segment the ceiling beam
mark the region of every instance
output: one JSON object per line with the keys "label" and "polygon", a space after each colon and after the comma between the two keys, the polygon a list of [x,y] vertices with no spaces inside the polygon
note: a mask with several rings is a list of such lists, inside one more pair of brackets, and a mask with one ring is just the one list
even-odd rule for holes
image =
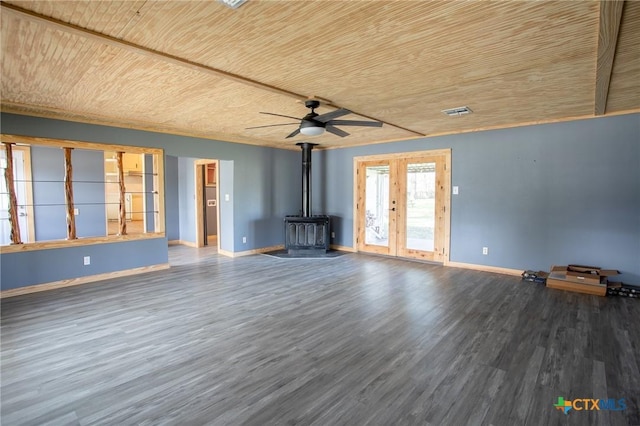
{"label": "ceiling beam", "polygon": [[[103,44],[155,59],[161,61],[230,80],[264,90],[301,100],[310,99],[307,96],[231,73],[173,55],[155,50],[69,23],[50,17],[45,16],[14,5],[1,2],[2,12],[12,12],[35,23]],[[366,118],[381,122],[392,127],[412,133],[419,136],[425,136],[425,134],[357,112],[352,110],[353,114]],[[325,105],[338,108],[342,107],[322,98],[316,98],[322,100]]]}
{"label": "ceiling beam", "polygon": [[596,116],[605,114],[611,75],[616,49],[620,25],[624,4],[624,0],[617,0],[613,1],[600,1],[599,29],[598,40],[597,62],[596,75],[594,112]]}

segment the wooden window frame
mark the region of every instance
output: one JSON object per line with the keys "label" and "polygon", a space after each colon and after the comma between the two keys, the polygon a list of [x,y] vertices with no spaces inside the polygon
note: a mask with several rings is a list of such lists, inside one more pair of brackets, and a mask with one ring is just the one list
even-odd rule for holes
{"label": "wooden window frame", "polygon": [[[26,208],[25,206],[27,217],[27,237],[28,241],[35,241],[35,233],[33,201],[33,194],[32,185],[27,185],[26,188]],[[19,151],[22,152],[24,163],[24,176],[31,176],[31,152],[28,146],[20,145],[22,146],[13,146],[13,152]],[[0,176],[0,179],[4,179],[4,176]],[[4,151],[4,146],[2,146],[2,150]]]}
{"label": "wooden window frame", "polygon": [[99,244],[158,238],[165,237],[164,164],[164,150],[159,148],[151,148],[77,141],[71,140],[44,138],[15,135],[0,134],[0,142],[15,144],[16,148],[22,146],[38,146],[64,148],[73,148],[100,151],[118,151],[137,154],[149,154],[153,156],[153,165],[154,187],[158,194],[154,198],[154,207],[155,214],[154,219],[155,231],[128,235],[107,235],[99,237],[91,237],[68,240],[56,240],[9,245],[0,245],[0,254],[48,249],[63,248]]}

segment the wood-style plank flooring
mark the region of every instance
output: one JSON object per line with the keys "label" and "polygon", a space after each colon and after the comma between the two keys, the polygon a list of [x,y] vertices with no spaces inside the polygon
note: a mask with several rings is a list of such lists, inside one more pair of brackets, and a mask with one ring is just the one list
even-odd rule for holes
{"label": "wood-style plank flooring", "polygon": [[[219,256],[209,248],[170,247],[170,270],[4,299],[1,308],[1,425],[20,425],[415,425],[619,425],[640,424],[640,300],[605,298],[553,290],[514,277],[357,254],[328,259],[280,259],[259,255],[232,259]],[[622,411],[570,411],[567,416],[553,407],[560,395],[568,400],[580,398],[624,398],[628,408]]]}

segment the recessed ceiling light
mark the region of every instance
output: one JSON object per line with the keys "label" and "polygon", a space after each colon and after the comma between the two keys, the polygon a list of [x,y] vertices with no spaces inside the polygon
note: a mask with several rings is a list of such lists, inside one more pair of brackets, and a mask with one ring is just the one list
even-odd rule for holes
{"label": "recessed ceiling light", "polygon": [[217,0],[220,2],[233,9],[237,9],[238,8],[248,0]]}
{"label": "recessed ceiling light", "polygon": [[464,107],[459,107],[442,110],[442,113],[449,116],[458,116],[465,115],[469,114],[473,112],[468,106],[462,106]]}

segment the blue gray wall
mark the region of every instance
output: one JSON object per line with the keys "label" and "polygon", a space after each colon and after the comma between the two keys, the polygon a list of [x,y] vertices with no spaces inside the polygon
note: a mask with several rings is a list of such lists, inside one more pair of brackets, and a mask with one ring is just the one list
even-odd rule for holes
{"label": "blue gray wall", "polygon": [[206,231],[208,236],[212,236],[217,235],[217,206],[211,206],[208,204],[209,200],[217,200],[217,190],[215,186],[205,186],[205,200],[207,200],[206,209],[206,221],[207,227]]}
{"label": "blue gray wall", "polygon": [[106,235],[105,185],[104,162],[104,153],[93,150],[74,149],[72,153],[73,175],[73,187],[74,203],[78,213],[75,218],[76,224],[76,233],[78,238],[95,237]]}
{"label": "blue gray wall", "polygon": [[34,182],[33,187],[34,215],[35,241],[42,241],[66,238],[66,214],[64,184],[64,175],[65,171],[63,150],[58,148],[42,147],[32,147],[31,154],[32,178]]}
{"label": "blue gray wall", "polygon": [[[160,264],[166,264],[168,260],[168,253],[165,239],[147,239],[119,243],[99,244],[64,248],[0,254],[1,280],[1,289],[6,290],[21,287],[70,279]],[[90,256],[92,264],[84,266],[83,261],[84,256]]]}
{"label": "blue gray wall", "polygon": [[[236,229],[239,233],[234,242],[235,251],[245,251],[257,247],[265,247],[284,244],[284,224],[283,220],[286,215],[297,214],[301,204],[301,175],[300,152],[296,146],[297,151],[287,151],[267,149],[262,149],[254,159],[269,167],[255,167],[247,162],[236,162],[234,166],[234,187],[236,195],[234,202],[234,209],[236,220]],[[257,189],[255,197],[240,197],[242,191],[238,188],[252,188]],[[242,223],[237,222],[240,212],[244,212]],[[247,237],[247,242],[243,244],[242,237]]]}
{"label": "blue gray wall", "polygon": [[[409,141],[314,152],[314,182],[325,182],[322,186],[315,185],[314,202],[324,213],[336,216],[332,227],[337,236],[331,243],[346,246],[353,246],[353,160],[355,156],[446,148],[452,148],[452,185],[459,187],[459,195],[452,195],[450,261],[509,268],[547,270],[554,264],[581,263],[622,270],[621,279],[640,284],[640,114],[629,115],[437,137]],[[482,255],[482,246],[489,247],[489,256]]]}
{"label": "blue gray wall", "polygon": [[178,161],[179,202],[180,220],[179,226],[180,232],[180,240],[184,242],[196,243],[196,225],[195,221],[196,217],[195,208],[195,174],[194,169],[196,159],[181,157]]}
{"label": "blue gray wall", "polygon": [[220,198],[219,203],[220,222],[221,226],[218,235],[221,249],[230,252],[235,252],[235,239],[233,234],[227,231],[230,229],[235,229],[234,192],[234,161],[219,161],[219,182],[218,180]]}
{"label": "blue gray wall", "polygon": [[[60,239],[66,239],[66,213],[64,183],[65,168],[64,161],[64,154],[63,149],[37,146],[31,148],[31,158],[33,186],[35,239],[41,241]],[[75,149],[70,152],[73,166],[73,189],[75,206],[79,213],[76,217],[76,231],[78,238],[106,236],[106,213],[104,205],[104,158],[102,152],[79,149]]]}
{"label": "blue gray wall", "polygon": [[166,225],[165,230],[168,241],[175,241],[180,240],[180,230],[179,225],[180,221],[179,200],[179,175],[178,158],[174,156],[166,155],[164,167],[165,171],[165,217]]}

